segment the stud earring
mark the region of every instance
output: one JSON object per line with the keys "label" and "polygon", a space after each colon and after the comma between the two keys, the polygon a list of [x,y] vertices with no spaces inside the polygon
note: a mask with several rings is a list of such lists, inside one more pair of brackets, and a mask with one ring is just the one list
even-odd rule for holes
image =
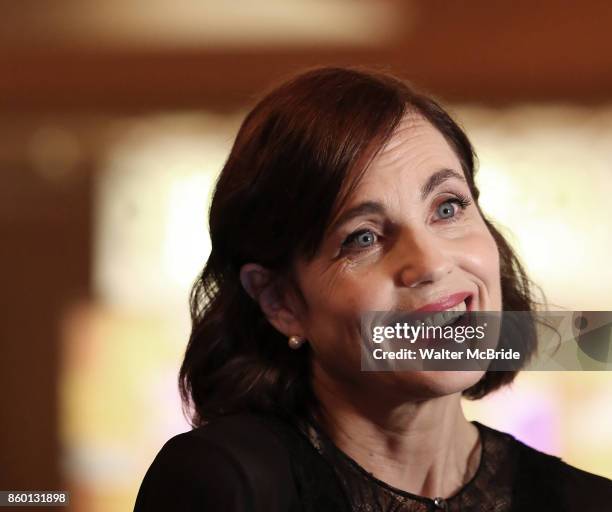
{"label": "stud earring", "polygon": [[293,335],[295,336],[290,336],[288,340],[288,344],[290,348],[295,350],[300,348],[303,344],[305,342],[304,338],[297,336]]}

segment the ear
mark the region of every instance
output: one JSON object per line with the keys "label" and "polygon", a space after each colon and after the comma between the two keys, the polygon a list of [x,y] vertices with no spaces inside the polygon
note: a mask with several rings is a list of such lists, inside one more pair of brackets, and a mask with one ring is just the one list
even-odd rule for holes
{"label": "ear", "polygon": [[261,310],[269,322],[280,332],[286,336],[304,336],[304,331],[300,322],[296,304],[288,299],[288,294],[283,294],[280,289],[272,272],[258,264],[248,263],[241,267],[240,278],[243,288],[259,305]]}

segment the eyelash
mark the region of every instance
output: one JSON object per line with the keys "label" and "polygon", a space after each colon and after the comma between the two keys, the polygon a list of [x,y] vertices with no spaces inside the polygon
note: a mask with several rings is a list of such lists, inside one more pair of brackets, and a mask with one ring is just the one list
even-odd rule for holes
{"label": "eyelash", "polygon": [[[467,196],[461,193],[454,193],[454,196],[445,199],[438,204],[438,209],[442,204],[449,203],[456,203],[460,209],[458,213],[447,219],[444,219],[440,222],[449,223],[456,222],[467,207],[472,204],[472,200]],[[342,250],[345,251],[351,250],[347,245],[363,233],[372,232],[370,229],[361,229],[348,235],[342,243]],[[367,247],[362,249],[367,251]],[[359,251],[360,249],[351,249],[354,250]]]}
{"label": "eyelash", "polygon": [[466,208],[473,203],[472,202],[471,199],[467,196],[461,193],[454,193],[456,194],[452,197],[447,198],[437,206],[439,207],[442,204],[449,202],[453,202],[458,204],[460,209],[459,212],[459,217],[455,215],[450,218],[445,220],[445,222],[456,222]]}

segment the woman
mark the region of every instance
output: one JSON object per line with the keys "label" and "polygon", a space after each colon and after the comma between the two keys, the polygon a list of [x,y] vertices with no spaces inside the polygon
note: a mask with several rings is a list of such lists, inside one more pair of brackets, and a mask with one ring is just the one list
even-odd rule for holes
{"label": "woman", "polygon": [[[361,372],[359,355],[360,317],[366,311],[464,310],[485,311],[532,311],[534,307],[529,280],[507,242],[479,210],[473,150],[465,134],[438,104],[389,75],[337,68],[323,68],[304,73],[268,94],[246,117],[216,187],[210,211],[211,254],[191,296],[193,328],[180,373],[181,391],[195,430],[172,438],[154,460],[140,488],[135,510],[306,511],[426,511],[605,510],[610,504],[612,481],[570,467],[558,459],[530,448],[505,434],[464,418],[460,397],[479,398],[512,381],[516,372],[455,371]],[[535,327],[530,325],[520,341],[524,355],[535,348]]]}

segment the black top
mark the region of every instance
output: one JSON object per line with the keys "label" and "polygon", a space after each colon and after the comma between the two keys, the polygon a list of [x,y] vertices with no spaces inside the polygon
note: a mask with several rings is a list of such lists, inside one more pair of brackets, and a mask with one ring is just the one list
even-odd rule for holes
{"label": "black top", "polygon": [[243,413],[218,418],[204,426],[174,437],[163,446],[145,476],[136,499],[135,512],[186,511],[261,512],[422,512],[445,510],[449,512],[572,511],[612,511],[612,481],[572,467],[557,458],[532,449],[509,435],[474,422],[479,430],[482,448],[480,463],[475,475],[458,493],[445,499],[430,499],[403,491],[377,479],[337,447],[314,422],[298,425],[270,414]]}

